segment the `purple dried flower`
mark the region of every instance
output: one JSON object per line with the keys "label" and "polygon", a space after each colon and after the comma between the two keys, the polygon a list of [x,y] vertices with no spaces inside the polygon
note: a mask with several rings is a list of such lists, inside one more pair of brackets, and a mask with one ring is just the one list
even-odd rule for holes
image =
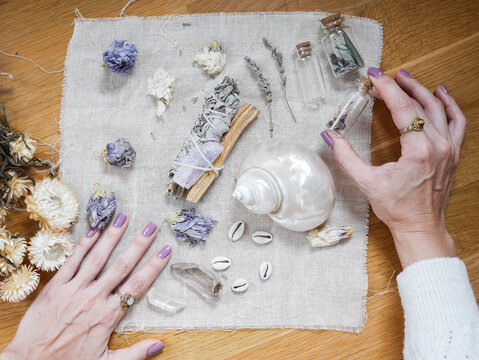
{"label": "purple dried flower", "polygon": [[190,246],[194,246],[198,242],[204,245],[206,244],[206,240],[210,232],[217,223],[216,219],[209,218],[197,213],[195,209],[187,210],[183,209],[167,219],[173,231],[175,231],[177,240],[182,242],[188,240],[190,241]]}
{"label": "purple dried flower", "polygon": [[136,152],[130,143],[124,138],[120,138],[114,142],[107,144],[106,149],[102,152],[101,156],[106,163],[112,165],[117,166],[123,168],[130,168],[133,164],[136,158]]}
{"label": "purple dried flower", "polygon": [[128,74],[133,68],[135,64],[136,59],[138,52],[136,46],[133,44],[129,44],[124,40],[114,40],[111,44],[108,50],[103,53],[104,64],[114,72],[121,74]]}
{"label": "purple dried flower", "polygon": [[92,228],[96,228],[101,229],[105,228],[107,224],[111,221],[116,209],[116,195],[110,190],[98,184],[95,191],[89,200],[88,205],[86,210],[89,215],[89,221]]}

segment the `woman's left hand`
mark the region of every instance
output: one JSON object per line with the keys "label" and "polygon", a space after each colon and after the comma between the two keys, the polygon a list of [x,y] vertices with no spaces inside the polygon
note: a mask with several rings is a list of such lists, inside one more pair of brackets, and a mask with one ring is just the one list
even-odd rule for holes
{"label": "woman's left hand", "polygon": [[[23,318],[13,341],[0,356],[1,360],[7,359],[64,360],[70,359],[107,360],[140,360],[159,352],[164,347],[161,342],[154,339],[141,341],[130,347],[114,351],[108,350],[108,343],[112,332],[127,311],[121,306],[119,295],[115,293],[118,286],[121,294],[129,294],[138,299],[148,288],[164,268],[170,259],[171,249],[167,244],[141,268],[120,286],[122,282],[131,272],[157,236],[157,227],[152,223],[147,224],[126,249],[102,275],[98,276],[128,226],[128,217],[120,212],[114,221],[100,237],[100,232],[93,228],[79,240],[72,255],[67,260],[34,301]],[[87,254],[99,238],[97,245]]]}

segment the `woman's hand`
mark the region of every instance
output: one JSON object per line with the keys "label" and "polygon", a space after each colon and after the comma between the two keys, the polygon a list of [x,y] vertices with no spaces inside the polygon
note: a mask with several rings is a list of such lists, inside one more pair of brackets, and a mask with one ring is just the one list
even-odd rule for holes
{"label": "woman's hand", "polygon": [[[135,360],[144,359],[148,356],[157,353],[163,348],[163,344],[157,340],[144,340],[130,347],[114,351],[108,350],[108,343],[112,332],[125,313],[120,303],[119,297],[115,292],[120,283],[127,277],[152,243],[157,234],[157,227],[150,222],[135,238],[128,247],[102,275],[98,276],[128,225],[128,217],[120,212],[114,221],[101,236],[96,229],[92,229],[78,241],[73,253],[44,288],[32,304],[22,320],[13,341],[0,356],[1,360],[31,359],[40,360],[65,360],[70,359]],[[137,299],[145,292],[167,264],[170,258],[171,248],[167,245],[148,261],[144,267],[139,270],[123,283],[119,289],[121,294],[130,294]],[[86,255],[99,238],[101,239],[86,257]]]}
{"label": "woman's hand", "polygon": [[387,163],[381,166],[371,166],[361,159],[346,140],[330,131],[324,132],[322,136],[333,149],[335,158],[340,165],[356,182],[359,187],[367,196],[375,213],[391,230],[403,269],[413,262],[436,257],[455,257],[456,253],[454,242],[445,228],[444,212],[453,180],[454,172],[459,159],[460,148],[464,136],[467,120],[452,97],[447,92],[443,86],[437,86],[435,96],[404,70],[397,72],[395,81],[375,68],[369,68],[368,73],[374,87],[374,95],[384,101],[391,112],[394,123],[399,130],[409,126],[416,117],[426,120],[423,131],[411,131],[400,136],[401,156],[397,162]]}

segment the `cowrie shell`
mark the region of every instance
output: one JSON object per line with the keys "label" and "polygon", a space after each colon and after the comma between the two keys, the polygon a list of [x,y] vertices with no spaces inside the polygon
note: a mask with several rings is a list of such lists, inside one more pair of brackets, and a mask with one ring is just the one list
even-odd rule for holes
{"label": "cowrie shell", "polygon": [[252,240],[258,244],[266,244],[272,241],[273,237],[270,233],[263,231],[258,231],[252,234]]}
{"label": "cowrie shell", "polygon": [[260,266],[259,271],[259,275],[262,280],[268,280],[272,273],[272,264],[269,262],[263,262]]}
{"label": "cowrie shell", "polygon": [[249,284],[247,280],[240,278],[236,280],[235,281],[232,286],[232,290],[235,292],[243,292],[247,290],[249,286]]}
{"label": "cowrie shell", "polygon": [[235,222],[230,228],[228,234],[229,239],[233,241],[237,241],[238,240],[243,236],[245,228],[245,223],[242,221],[237,221],[239,222]]}
{"label": "cowrie shell", "polygon": [[231,263],[230,259],[229,259],[226,257],[222,256],[218,256],[213,259],[211,263],[213,269],[218,270],[224,270],[230,267]]}

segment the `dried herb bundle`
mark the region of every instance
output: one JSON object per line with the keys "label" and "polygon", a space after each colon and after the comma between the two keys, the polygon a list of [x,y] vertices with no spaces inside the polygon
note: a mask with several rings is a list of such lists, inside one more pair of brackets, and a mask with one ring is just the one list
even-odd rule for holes
{"label": "dried herb bundle", "polygon": [[212,94],[207,97],[202,110],[189,133],[188,137],[184,142],[180,151],[177,155],[170,170],[169,175],[172,180],[168,186],[168,195],[173,195],[177,198],[182,198],[188,189],[195,184],[205,171],[219,171],[211,165],[224,149],[221,143],[223,136],[229,131],[232,120],[238,109],[240,100],[239,95],[239,90],[235,81],[226,75],[221,83],[216,86]]}
{"label": "dried herb bundle", "polygon": [[271,112],[272,95],[271,84],[267,78],[264,75],[260,67],[249,57],[245,55],[244,59],[248,67],[256,76],[256,78],[261,87],[262,91],[264,92],[267,103],[269,110],[269,125],[270,137],[273,137],[273,124]]}
{"label": "dried herb bundle", "polygon": [[266,47],[271,50],[273,56],[277,64],[280,74],[280,78],[283,91],[283,98],[285,102],[287,108],[294,122],[298,122],[297,121],[294,115],[287,99],[286,90],[287,78],[285,74],[285,69],[283,65],[283,57],[282,53],[278,51],[276,47],[273,47],[269,41],[263,36],[263,42]]}
{"label": "dried herb bundle", "polygon": [[183,209],[172,215],[166,219],[170,225],[171,229],[175,232],[177,240],[182,242],[186,241],[190,241],[189,247],[191,247],[198,243],[205,245],[209,234],[213,228],[218,223],[215,219],[207,217],[197,213],[195,209],[185,210],[187,209]]}

